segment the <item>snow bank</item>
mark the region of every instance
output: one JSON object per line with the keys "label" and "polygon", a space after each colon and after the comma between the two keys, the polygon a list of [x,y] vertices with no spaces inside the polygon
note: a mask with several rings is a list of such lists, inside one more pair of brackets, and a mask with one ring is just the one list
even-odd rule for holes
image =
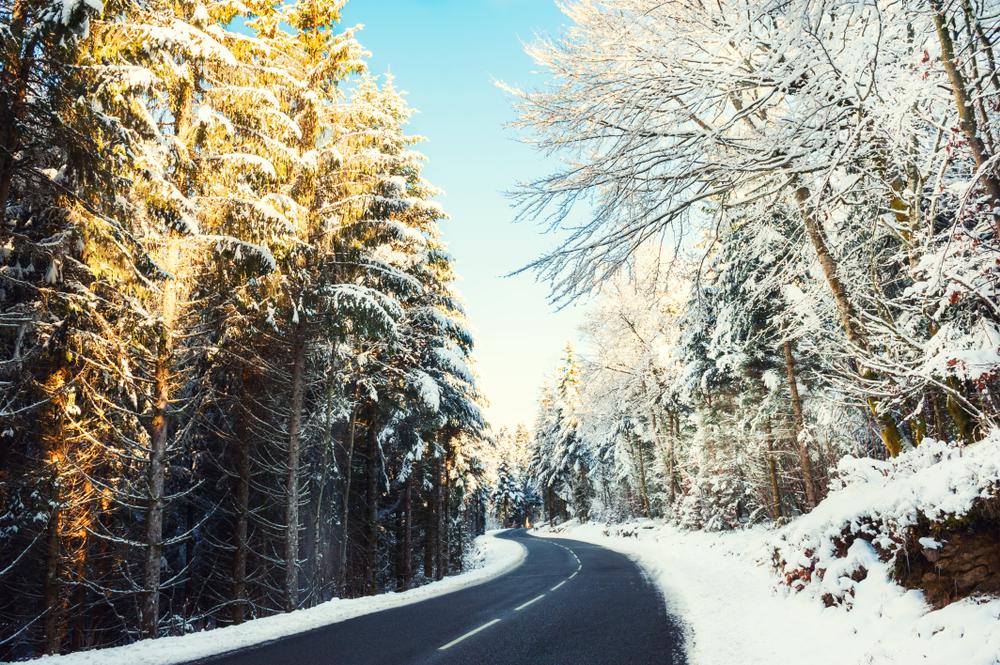
{"label": "snow bank", "polygon": [[411,604],[484,583],[512,570],[522,563],[526,555],[526,549],[515,541],[495,538],[493,532],[476,539],[475,567],[469,571],[407,591],[353,599],[336,599],[312,608],[250,621],[243,624],[181,636],[142,641],[127,646],[79,652],[61,656],[48,656],[28,661],[33,665],[172,665],[248,647],[371,613]]}
{"label": "snow bank", "polygon": [[687,532],[648,519],[616,527],[569,523],[563,528],[533,532],[538,536],[571,538],[601,545],[631,556],[663,591],[669,612],[686,627],[689,665],[913,665],[1000,665],[1000,600],[962,601],[932,612],[918,591],[906,591],[883,577],[859,588],[852,611],[843,606],[829,608],[808,594],[797,594],[776,585],[771,559],[779,532],[761,527],[748,530],[721,533]]}
{"label": "snow bank", "polygon": [[920,557],[919,550],[940,550],[946,543],[931,537],[945,538],[977,504],[994,498],[1000,491],[1000,432],[995,431],[982,442],[963,448],[932,440],[891,460],[845,458],[838,466],[839,487],[812,511],[789,524],[782,532],[775,549],[775,560],[790,587],[831,604],[853,604],[864,586],[874,586],[888,580],[894,569],[908,570],[922,562],[896,559],[913,555]]}

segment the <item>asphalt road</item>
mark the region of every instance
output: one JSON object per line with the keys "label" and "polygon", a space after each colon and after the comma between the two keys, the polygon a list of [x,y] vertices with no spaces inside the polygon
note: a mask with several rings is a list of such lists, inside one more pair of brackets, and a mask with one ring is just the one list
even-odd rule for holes
{"label": "asphalt road", "polygon": [[203,665],[369,665],[456,664],[596,665],[685,664],[681,629],[668,617],[662,598],[630,559],[602,547],[571,540],[534,538],[521,529],[501,535],[519,541],[529,550],[525,561],[514,570],[490,582],[414,604],[366,615],[261,645],[199,661]]}

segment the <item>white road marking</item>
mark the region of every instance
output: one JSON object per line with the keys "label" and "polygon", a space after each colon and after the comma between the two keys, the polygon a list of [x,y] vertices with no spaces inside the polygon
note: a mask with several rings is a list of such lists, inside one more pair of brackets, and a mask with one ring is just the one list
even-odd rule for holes
{"label": "white road marking", "polygon": [[500,622],[500,619],[493,619],[485,624],[444,645],[438,648],[442,651],[446,650],[453,646],[470,637],[490,627],[495,624]]}
{"label": "white road marking", "polygon": [[564,580],[556,585],[550,589],[550,591],[554,591],[556,590],[566,583],[568,580]]}
{"label": "white road marking", "polygon": [[541,599],[545,597],[546,594],[542,594],[538,596],[515,608],[515,611],[519,611],[525,608]]}
{"label": "white road marking", "polygon": [[[557,543],[550,543],[571,553],[578,565],[576,571],[566,580],[572,579],[582,568],[582,563],[579,558],[577,554],[571,549],[567,547]],[[551,589],[553,591],[558,588],[562,585],[562,582]]]}

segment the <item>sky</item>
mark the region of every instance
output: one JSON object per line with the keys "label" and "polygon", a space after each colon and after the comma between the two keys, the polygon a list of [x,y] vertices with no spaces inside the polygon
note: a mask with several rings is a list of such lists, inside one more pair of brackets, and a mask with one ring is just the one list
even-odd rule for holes
{"label": "sky", "polygon": [[509,97],[494,85],[497,79],[521,87],[539,87],[544,80],[522,47],[540,35],[559,36],[567,22],[552,0],[350,0],[343,15],[345,26],[364,24],[359,40],[372,54],[370,70],[378,75],[390,71],[416,112],[409,131],[429,139],[417,148],[429,158],[424,177],[446,192],[440,200],[452,219],[444,223],[443,234],[461,276],[457,286],[466,303],[477,345],[475,354],[482,390],[490,403],[486,415],[493,426],[531,424],[543,376],[557,364],[566,342],[575,339],[585,311],[580,305],[558,311],[547,302],[548,287],[527,274],[507,278],[503,277],[554,246],[557,239],[528,222],[513,224],[514,213],[505,194],[519,181],[547,172],[546,166],[530,146],[515,141],[516,132],[503,126],[514,118]]}

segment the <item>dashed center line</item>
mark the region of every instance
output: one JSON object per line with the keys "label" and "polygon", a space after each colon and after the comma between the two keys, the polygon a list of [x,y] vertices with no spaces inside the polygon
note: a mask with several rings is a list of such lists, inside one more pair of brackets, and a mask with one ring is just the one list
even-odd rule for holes
{"label": "dashed center line", "polygon": [[541,599],[545,597],[544,593],[534,598],[515,608],[515,611],[519,611],[527,607]]}
{"label": "dashed center line", "polygon": [[[438,648],[439,651],[444,651],[490,627],[502,621],[498,618],[490,621],[470,631]],[[576,576],[582,568],[582,564],[578,556],[572,549],[556,543],[551,543],[570,552],[577,563],[577,569],[569,577],[552,587],[549,591],[554,591],[558,589]],[[544,598],[547,594],[543,593],[515,608],[514,611],[520,611]]]}
{"label": "dashed center line", "polygon": [[470,637],[500,622],[500,619],[494,619],[448,643],[438,648],[439,651],[444,651]]}

